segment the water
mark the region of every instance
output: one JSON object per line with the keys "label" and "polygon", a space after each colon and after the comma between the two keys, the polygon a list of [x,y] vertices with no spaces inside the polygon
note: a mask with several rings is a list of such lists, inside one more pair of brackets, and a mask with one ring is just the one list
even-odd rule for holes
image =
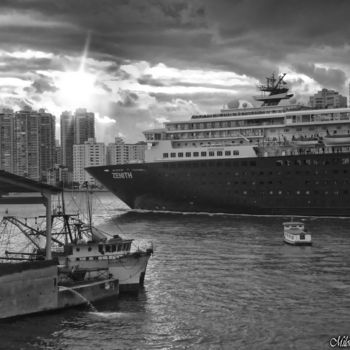
{"label": "water", "polygon": [[64,286],[60,286],[60,290],[64,291],[65,290],[66,290],[74,294],[80,298],[90,309],[92,311],[98,312],[97,311],[97,310],[89,300],[87,299],[81,294],[74,289]]}
{"label": "water", "polygon": [[141,244],[152,240],[156,252],[149,262],[144,289],[136,296],[123,296],[118,299],[94,304],[98,312],[90,312],[88,308],[73,309],[51,314],[27,317],[18,320],[2,322],[0,326],[0,349],[105,349],[322,349],[330,348],[329,341],[332,337],[349,334],[350,310],[350,219],[330,218],[309,218],[305,220],[306,227],[311,231],[314,243],[313,247],[293,247],[283,244],[282,222],[288,218],[216,215],[163,214],[153,213],[127,212],[121,203],[108,194],[99,194],[100,204],[96,205],[94,222],[101,228],[112,233],[118,233],[127,238],[134,238]]}

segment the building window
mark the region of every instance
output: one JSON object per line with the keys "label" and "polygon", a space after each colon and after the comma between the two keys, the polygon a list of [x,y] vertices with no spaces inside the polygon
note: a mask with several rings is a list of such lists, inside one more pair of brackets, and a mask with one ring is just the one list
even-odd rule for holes
{"label": "building window", "polygon": [[178,152],[178,157],[183,157],[183,153],[181,151],[179,154]]}
{"label": "building window", "polygon": [[194,157],[198,157],[199,156],[199,152],[194,152],[193,155]]}
{"label": "building window", "polygon": [[209,151],[209,156],[214,156],[215,155],[213,151]]}
{"label": "building window", "polygon": [[176,153],[171,153],[171,157],[174,158],[176,157]]}
{"label": "building window", "polygon": [[191,152],[187,152],[185,153],[186,157],[191,157]]}
{"label": "building window", "polygon": [[239,151],[238,150],[234,150],[233,153],[233,155],[239,155]]}
{"label": "building window", "polygon": [[207,155],[207,153],[205,152],[201,152],[201,156],[204,157],[208,156]]}
{"label": "building window", "polygon": [[225,151],[225,156],[230,156],[231,155],[231,151]]}
{"label": "building window", "polygon": [[168,153],[163,153],[163,158],[168,158]]}
{"label": "building window", "polygon": [[223,152],[221,151],[217,151],[217,156],[222,156],[223,154]]}

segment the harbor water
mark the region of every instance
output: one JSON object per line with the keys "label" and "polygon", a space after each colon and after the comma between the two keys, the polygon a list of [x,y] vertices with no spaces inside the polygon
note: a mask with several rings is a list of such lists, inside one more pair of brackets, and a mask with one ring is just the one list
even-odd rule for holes
{"label": "harbor water", "polygon": [[[120,349],[329,349],[331,338],[350,335],[350,218],[303,218],[306,227],[311,231],[314,244],[310,247],[292,247],[284,244],[282,223],[290,218],[283,217],[266,217],[211,214],[160,213],[129,211],[111,194],[102,192],[97,194],[99,203],[94,206],[94,224],[105,231],[135,239],[135,244],[141,246],[147,242],[153,242],[155,253],[149,261],[144,287],[138,295],[125,295],[116,300],[109,300],[94,304],[94,311],[87,307],[5,321],[0,323],[0,349],[67,349],[78,350],[101,349],[105,350]],[[33,216],[43,208],[30,206],[17,208],[8,208],[9,214]],[[67,207],[77,203],[82,206],[83,194],[72,194]],[[1,207],[1,216],[8,209]]]}

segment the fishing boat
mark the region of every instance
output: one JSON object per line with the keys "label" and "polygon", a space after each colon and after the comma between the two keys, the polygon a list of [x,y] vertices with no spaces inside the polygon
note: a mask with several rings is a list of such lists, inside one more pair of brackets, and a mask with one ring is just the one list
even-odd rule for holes
{"label": "fishing boat", "polygon": [[[112,235],[97,228],[92,225],[92,204],[89,191],[86,191],[87,201],[87,221],[82,220],[81,214],[69,214],[65,213],[64,197],[62,194],[62,205],[58,206],[51,216],[52,220],[52,258],[56,260],[59,268],[72,278],[78,280],[89,280],[97,277],[101,274],[101,270],[107,270],[111,278],[118,280],[120,292],[137,292],[143,286],[148,262],[150,257],[153,253],[153,247],[151,243],[143,247],[133,245],[133,239],[124,239],[117,234]],[[15,226],[31,241],[35,248],[32,252],[27,252],[25,256],[35,260],[43,259],[46,251],[33,237],[44,237],[46,228],[42,229],[35,227],[34,223],[30,224],[27,219],[6,215],[3,219],[4,224],[9,223]],[[23,257],[23,253],[6,251],[6,256],[17,257]],[[40,220],[41,216],[34,220]]]}
{"label": "fishing boat", "polygon": [[291,221],[283,223],[284,229],[284,242],[291,245],[312,245],[312,240],[311,235],[305,228],[305,226],[303,222],[299,221],[293,221],[293,218]]}
{"label": "fishing boat", "polygon": [[65,245],[57,244],[52,257],[56,257],[60,266],[65,266],[69,270],[73,272],[77,271],[87,273],[91,276],[98,275],[98,269],[103,269],[107,268],[111,277],[118,279],[120,292],[138,291],[143,286],[148,262],[153,252],[152,243],[141,249],[139,246],[132,247],[134,239],[125,239],[117,234],[112,236],[84,222],[78,217],[70,215],[63,215],[59,213],[54,216],[56,220],[63,219],[62,229],[56,235],[64,237]]}
{"label": "fishing boat", "polygon": [[[51,240],[52,236],[51,227],[51,194],[57,194],[60,190],[52,186],[41,184],[29,179],[0,171],[0,203],[13,204],[19,204],[24,199],[28,203],[43,203],[46,207],[46,231],[41,231],[24,223],[26,230],[23,231],[25,237],[28,241],[26,247],[31,250],[35,247],[39,247],[38,241],[40,237],[44,238],[44,247],[40,256],[33,252],[12,253],[5,249],[11,244],[11,236],[17,232],[10,228],[11,222],[6,219],[1,222],[3,229],[0,234],[0,319],[10,318],[48,311],[55,311],[60,309],[84,304],[110,297],[115,298],[119,293],[118,280],[110,276],[108,269],[100,270],[100,274],[87,280],[75,278],[58,264],[56,259],[52,259]],[[39,193],[42,196],[7,197],[8,192],[18,192]],[[20,236],[16,235],[16,247],[19,243]],[[37,235],[38,231],[42,235]]]}

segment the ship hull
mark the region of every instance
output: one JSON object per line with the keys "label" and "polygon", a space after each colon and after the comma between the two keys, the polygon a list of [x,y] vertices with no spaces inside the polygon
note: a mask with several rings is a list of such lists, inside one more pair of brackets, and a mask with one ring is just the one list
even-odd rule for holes
{"label": "ship hull", "polygon": [[209,212],[239,214],[283,215],[350,216],[350,153],[319,153],[289,156],[236,159],[213,159],[193,161],[163,162],[92,167],[85,169],[107,188],[131,208],[161,211],[200,212]]}

